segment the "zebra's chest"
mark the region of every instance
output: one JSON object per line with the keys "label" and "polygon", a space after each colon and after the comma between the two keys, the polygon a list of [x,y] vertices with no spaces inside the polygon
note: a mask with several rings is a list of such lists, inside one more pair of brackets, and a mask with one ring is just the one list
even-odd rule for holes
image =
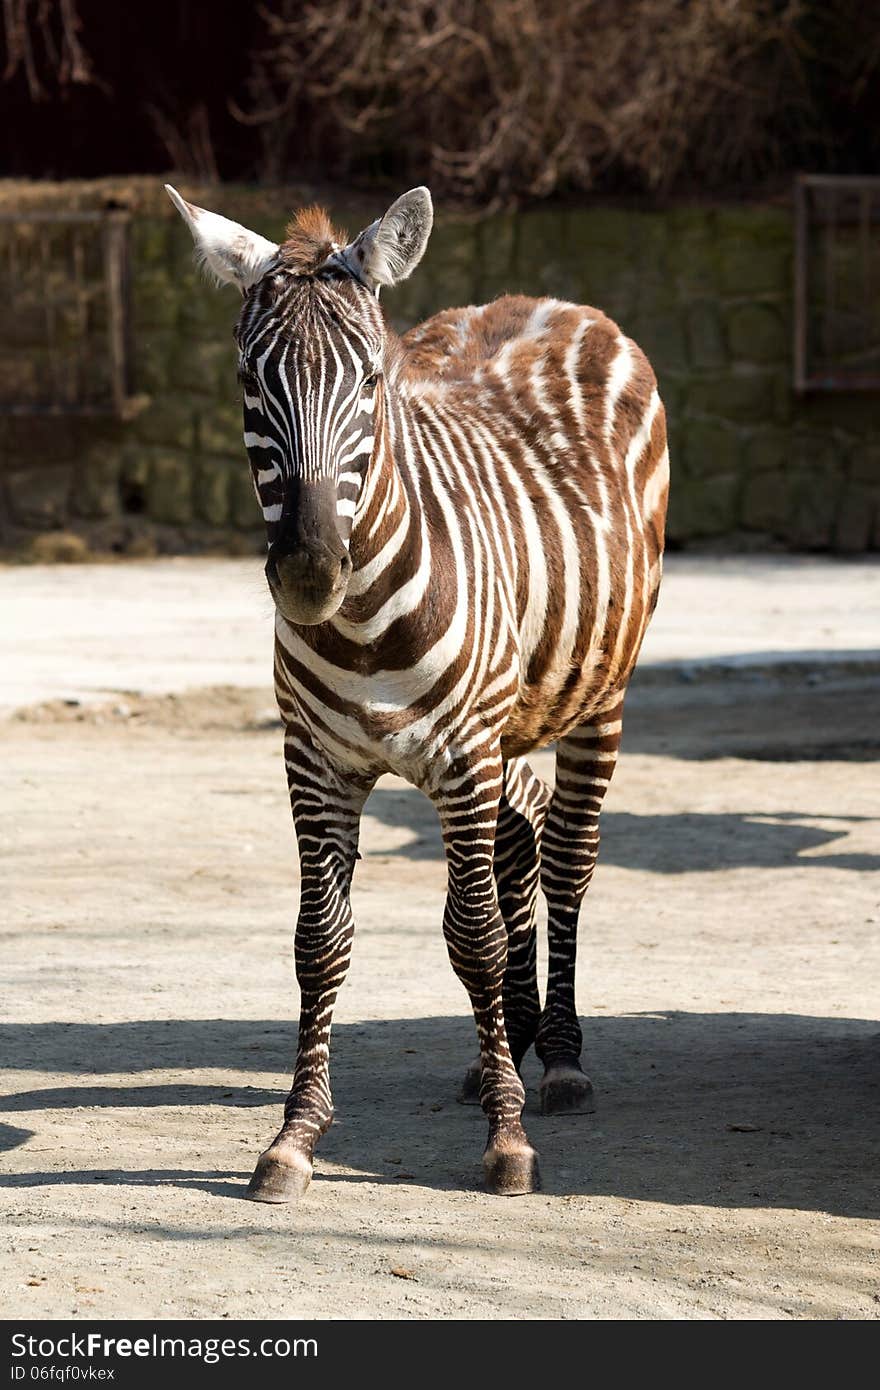
{"label": "zebra's chest", "polygon": [[480,700],[477,687],[462,689],[463,681],[454,679],[455,663],[442,643],[406,666],[387,668],[379,660],[372,669],[352,669],[337,665],[326,654],[309,645],[281,619],[276,627],[276,694],[283,719],[296,721],[306,727],[312,741],[334,764],[365,773],[393,772],[418,785],[425,785],[454,754],[458,733]]}

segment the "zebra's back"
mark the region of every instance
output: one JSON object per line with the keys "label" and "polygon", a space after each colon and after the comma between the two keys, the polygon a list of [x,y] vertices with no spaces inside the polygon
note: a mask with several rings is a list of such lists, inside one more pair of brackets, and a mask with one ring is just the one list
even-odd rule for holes
{"label": "zebra's back", "polygon": [[657,596],[661,571],[668,470],[664,413],[652,370],[643,353],[600,311],[555,300],[514,296],[484,306],[444,311],[402,337],[406,372],[414,392],[438,426],[460,441],[457,466],[488,484],[495,504],[495,560],[510,580],[519,653],[519,695],[504,728],[503,749],[512,756],[546,744],[612,703],[628,682]]}

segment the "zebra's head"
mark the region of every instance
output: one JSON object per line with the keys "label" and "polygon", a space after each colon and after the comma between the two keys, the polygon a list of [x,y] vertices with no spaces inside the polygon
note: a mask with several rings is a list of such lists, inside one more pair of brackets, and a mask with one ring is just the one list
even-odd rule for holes
{"label": "zebra's head", "polygon": [[312,625],[330,618],[343,601],[352,569],[349,546],[354,519],[382,423],[386,372],[394,369],[378,297],[381,286],[397,284],[411,273],[424,253],[434,216],[427,188],[411,189],[352,241],[335,231],[321,209],[307,209],[294,219],[285,242],[277,245],[233,222],[186,202],[169,186],[165,187],[193,234],[197,255],[219,282],[237,284],[245,298],[235,331],[244,409],[244,438],[268,535],[267,581],[280,614],[291,623]]}

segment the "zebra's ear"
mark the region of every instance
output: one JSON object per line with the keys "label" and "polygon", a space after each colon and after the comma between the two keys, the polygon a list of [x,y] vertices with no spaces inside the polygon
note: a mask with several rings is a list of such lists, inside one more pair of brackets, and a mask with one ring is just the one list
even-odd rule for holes
{"label": "zebra's ear", "polygon": [[235,283],[244,294],[263,277],[279,250],[278,245],[249,230],[237,223],[187,202],[171,185],[165,185],[166,191],[188,226],[195,244],[197,259],[211,271],[218,283]]}
{"label": "zebra's ear", "polygon": [[433,209],[430,191],[425,187],[419,187],[409,191],[396,200],[382,217],[366,228],[339,254],[354,275],[377,293],[382,286],[392,286],[407,278],[418,264],[424,254],[433,224]]}

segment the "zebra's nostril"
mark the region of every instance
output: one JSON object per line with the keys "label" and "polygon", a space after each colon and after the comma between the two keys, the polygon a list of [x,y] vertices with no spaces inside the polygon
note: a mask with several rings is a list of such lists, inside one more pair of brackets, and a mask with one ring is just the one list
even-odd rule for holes
{"label": "zebra's nostril", "polygon": [[322,622],[336,611],[343,600],[351,570],[351,563],[347,556],[337,557],[328,548],[299,547],[291,553],[275,552],[269,556],[266,565],[266,573],[278,612],[287,620],[297,624],[312,625]]}
{"label": "zebra's nostril", "polygon": [[332,589],[339,578],[341,566],[339,559],[326,552],[313,552],[303,549],[292,554],[279,557],[276,566],[276,573],[282,586],[287,587],[305,586],[316,589]]}

